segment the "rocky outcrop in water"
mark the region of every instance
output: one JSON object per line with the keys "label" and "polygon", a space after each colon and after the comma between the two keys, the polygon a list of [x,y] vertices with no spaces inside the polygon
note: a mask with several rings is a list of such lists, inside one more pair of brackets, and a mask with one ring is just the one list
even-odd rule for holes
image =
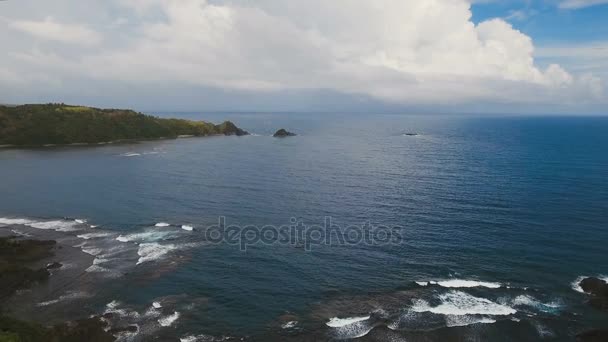
{"label": "rocky outcrop in water", "polygon": [[591,330],[577,335],[576,337],[576,341],[579,342],[603,342],[608,341],[608,330],[604,329],[597,329],[595,330]]}
{"label": "rocky outcrop in water", "polygon": [[284,129],[280,129],[272,136],[275,137],[279,137],[279,138],[292,136],[296,136],[296,134],[288,131]]}
{"label": "rocky outcrop in water", "polygon": [[608,311],[608,283],[601,279],[593,277],[589,277],[582,280],[579,285],[584,292],[590,295],[589,304],[593,307],[600,310]]}

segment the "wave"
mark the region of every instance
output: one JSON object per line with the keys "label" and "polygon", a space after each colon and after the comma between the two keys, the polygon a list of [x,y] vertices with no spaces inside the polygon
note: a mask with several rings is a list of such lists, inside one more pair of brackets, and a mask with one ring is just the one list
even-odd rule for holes
{"label": "wave", "polygon": [[448,280],[436,281],[416,281],[417,285],[423,286],[436,285],[447,288],[469,288],[480,287],[493,288],[493,289],[502,287],[503,285],[499,283],[493,282],[488,282],[473,280],[453,279]]}
{"label": "wave", "polygon": [[165,230],[162,231],[155,230],[118,236],[115,240],[122,242],[155,242],[168,239],[174,237],[179,233],[175,231]]}
{"label": "wave", "polygon": [[171,226],[171,224],[164,222],[158,222],[160,223],[156,223],[155,226],[156,227],[167,227]]}
{"label": "wave", "polygon": [[161,303],[159,302],[153,302],[152,304],[153,308],[157,309],[162,307]]}
{"label": "wave", "polygon": [[355,317],[341,318],[335,317],[330,319],[326,324],[328,326],[332,328],[332,333],[339,339],[352,339],[362,337],[368,334],[375,326],[369,323],[370,316],[364,316],[362,317]]}
{"label": "wave", "polygon": [[296,321],[290,321],[281,325],[281,328],[284,329],[291,329],[295,327],[299,323]]}
{"label": "wave", "polygon": [[362,321],[369,320],[371,316],[366,316],[362,317],[357,317],[339,318],[335,317],[330,319],[326,324],[327,326],[336,328],[337,327],[341,327],[355,323]]}
{"label": "wave", "polygon": [[90,297],[89,293],[77,291],[71,291],[55,299],[43,302],[36,304],[39,307],[52,305],[64,301]]}
{"label": "wave", "polygon": [[22,225],[27,226],[33,228],[44,230],[54,230],[58,232],[70,232],[77,231],[82,229],[80,221],[87,222],[82,220],[59,220],[43,221],[39,221],[23,218],[8,218],[0,217],[0,225]]}
{"label": "wave", "polygon": [[189,231],[193,231],[193,226],[189,225],[183,225],[180,227],[184,230]]}
{"label": "wave", "polygon": [[172,251],[177,249],[177,246],[170,244],[163,245],[156,243],[143,243],[139,245],[138,254],[140,257],[137,263],[138,266],[143,263],[160,259]]}
{"label": "wave", "polygon": [[122,303],[116,300],[112,301],[106,305],[106,310],[104,311],[104,315],[110,313],[117,315],[124,318],[139,318],[140,314],[136,311],[120,308],[118,307],[122,306]]}
{"label": "wave", "polygon": [[536,299],[528,295],[519,295],[510,302],[514,306],[526,306],[531,307],[540,311],[548,313],[553,313],[559,310],[562,304],[555,302],[547,303],[543,303]]}
{"label": "wave", "polygon": [[18,236],[23,237],[32,237],[32,235],[28,233],[22,232],[15,229],[12,229],[11,232]]}
{"label": "wave", "polygon": [[579,276],[571,283],[571,287],[574,291],[582,293],[585,293],[583,289],[580,286],[580,282],[586,278],[588,278],[588,276]]}
{"label": "wave", "polygon": [[430,306],[428,302],[420,299],[415,301],[413,306],[409,309],[415,312],[428,312],[445,315],[490,315],[494,316],[511,315],[516,313],[517,311],[509,306],[496,303],[484,298],[476,297],[460,291],[453,291],[439,296],[440,304],[436,306]]}
{"label": "wave", "polygon": [[119,155],[122,157],[133,157],[142,155],[140,153],[132,152],[129,152],[125,153]]}
{"label": "wave", "polygon": [[467,315],[463,316],[453,315],[449,315],[445,317],[447,327],[458,327],[471,325],[476,324],[491,324],[496,323],[496,320],[490,318],[484,317],[475,316]]}
{"label": "wave", "polygon": [[0,217],[0,224],[7,225],[27,225],[31,223],[36,222],[31,220],[19,218],[8,218]]}
{"label": "wave", "polygon": [[85,234],[76,235],[78,236],[76,237],[87,240],[92,239],[107,237],[113,235],[110,233],[87,233]]}
{"label": "wave", "polygon": [[172,325],[180,316],[180,313],[176,311],[174,314],[158,319],[158,323],[162,326],[164,327],[168,327]]}
{"label": "wave", "polygon": [[180,342],[218,342],[223,341],[232,340],[231,338],[227,337],[216,337],[208,335],[198,335],[197,336],[191,335],[185,336],[181,338],[180,337]]}
{"label": "wave", "polygon": [[103,251],[103,249],[95,247],[84,246],[80,248],[83,252],[92,256],[96,256],[102,253]]}

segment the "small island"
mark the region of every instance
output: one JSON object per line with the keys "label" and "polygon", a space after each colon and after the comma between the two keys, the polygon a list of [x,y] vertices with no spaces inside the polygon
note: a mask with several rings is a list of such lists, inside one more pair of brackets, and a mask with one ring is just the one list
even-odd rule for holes
{"label": "small island", "polygon": [[284,129],[279,129],[278,131],[274,133],[273,137],[284,138],[282,137],[296,136],[296,134],[288,131]]}
{"label": "small island", "polygon": [[117,109],[103,109],[62,104],[31,104],[16,106],[0,106],[0,146],[9,147],[42,146],[80,144],[98,144],[129,141],[161,139],[174,139],[180,137],[197,137],[217,135],[236,136],[248,135],[248,133],[229,121],[217,125],[207,122],[168,118],[161,118],[129,110]]}

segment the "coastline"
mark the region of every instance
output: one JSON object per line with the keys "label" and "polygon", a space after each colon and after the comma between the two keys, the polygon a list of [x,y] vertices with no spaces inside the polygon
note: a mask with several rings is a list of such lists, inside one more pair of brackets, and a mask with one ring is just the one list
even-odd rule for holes
{"label": "coastline", "polygon": [[[200,305],[204,307],[209,299],[178,293],[164,294],[139,305],[107,288],[132,284],[144,284],[174,270],[187,259],[182,256],[154,253],[147,256],[143,253],[152,243],[141,238],[172,236],[171,246],[183,245],[177,236],[192,237],[189,232],[174,224],[158,223],[142,230],[113,232],[95,226],[82,219],[54,219],[6,218],[0,225],[0,237],[18,236],[17,240],[55,241],[52,254],[28,264],[33,269],[59,263],[61,267],[49,269],[50,275],[46,281],[22,290],[2,302],[1,306],[7,308],[0,320],[0,335],[9,328],[17,325],[35,331],[39,330],[73,334],[78,331],[81,337],[99,336],[101,341],[123,340],[123,337],[140,338],[156,334],[168,341],[188,340],[190,335],[175,335],[174,322],[187,321],[189,316]],[[296,341],[344,339],[356,339],[362,341],[378,341],[403,338],[410,340],[462,340],[484,326],[493,326],[494,334],[505,331],[518,331],[524,336],[533,336],[553,322],[555,314],[568,315],[568,311],[558,313],[562,305],[537,299],[537,290],[510,284],[454,279],[450,281],[419,281],[406,284],[403,288],[366,293],[333,293],[303,312],[285,312],[267,324],[272,328],[258,334],[232,335],[230,331],[224,331],[223,340],[267,341]],[[594,336],[604,336],[601,330],[582,330],[583,326],[562,327],[558,325],[550,325],[557,334],[573,328],[579,331],[577,338],[581,341],[593,341]],[[212,341],[219,340],[210,335],[192,335],[193,338]],[[437,294],[445,296],[442,306],[433,306]],[[120,263],[111,265],[106,262],[118,255]],[[415,326],[423,321],[428,331],[422,331]],[[495,293],[491,301],[479,295]],[[116,272],[108,272],[112,267],[124,266]],[[411,303],[408,311],[402,311],[406,303]],[[507,296],[503,302],[499,300],[500,296]],[[443,314],[451,319],[445,322]],[[463,292],[469,289],[473,294]]]}
{"label": "coastline", "polygon": [[80,143],[58,144],[29,145],[20,145],[8,144],[0,145],[0,149],[34,149],[38,148],[42,149],[46,148],[63,147],[91,147],[109,145],[132,144],[136,144],[142,142],[147,142],[169,140],[187,139],[196,138],[226,137],[241,137],[238,135],[210,134],[212,135],[195,136],[197,135],[182,135],[175,137],[166,137],[142,139],[125,139],[91,143]]}

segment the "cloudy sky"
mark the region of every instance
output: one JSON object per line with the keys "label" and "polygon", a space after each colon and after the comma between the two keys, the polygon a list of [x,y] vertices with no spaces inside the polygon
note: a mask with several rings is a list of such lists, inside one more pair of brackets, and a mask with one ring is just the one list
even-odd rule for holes
{"label": "cloudy sky", "polygon": [[231,110],[258,111],[272,110],[465,112],[606,114],[608,97],[608,0],[330,0],[0,0],[0,103],[61,102],[109,107],[129,107],[148,111]]}

